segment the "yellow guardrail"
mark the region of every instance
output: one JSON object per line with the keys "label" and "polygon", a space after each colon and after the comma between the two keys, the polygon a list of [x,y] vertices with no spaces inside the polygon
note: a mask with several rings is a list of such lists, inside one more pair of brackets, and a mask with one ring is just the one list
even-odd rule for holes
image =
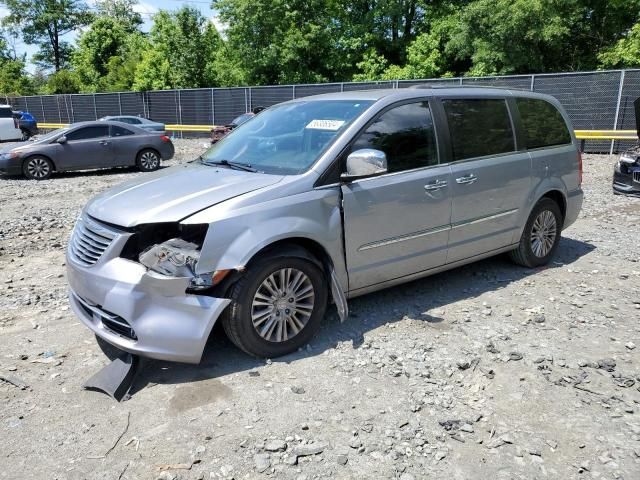
{"label": "yellow guardrail", "polygon": [[638,136],[636,130],[574,130],[576,138],[580,140],[637,140]]}
{"label": "yellow guardrail", "polygon": [[[636,130],[575,130],[576,138],[580,140],[637,140],[638,136]],[[166,124],[166,131],[203,132],[209,132],[216,125],[195,125],[173,124]],[[66,127],[69,124],[57,123],[39,123],[39,128],[46,129],[54,129]]]}

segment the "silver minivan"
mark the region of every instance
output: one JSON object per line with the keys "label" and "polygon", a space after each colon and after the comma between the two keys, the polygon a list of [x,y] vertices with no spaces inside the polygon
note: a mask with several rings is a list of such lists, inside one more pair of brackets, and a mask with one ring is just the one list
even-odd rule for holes
{"label": "silver minivan", "polygon": [[228,337],[245,352],[260,357],[275,357],[295,350],[307,343],[320,326],[328,305],[335,304],[341,320],[347,318],[347,299],[505,252],[525,268],[547,264],[558,247],[561,230],[575,222],[582,204],[582,160],[566,113],[553,97],[526,92],[481,88],[435,88],[356,91],[302,98],[271,107],[237,129],[192,162],[136,178],[95,197],[84,209],[69,240],[67,263],[71,306],[82,322],[104,341],[130,353],[159,359],[198,363],[215,322],[220,320]]}

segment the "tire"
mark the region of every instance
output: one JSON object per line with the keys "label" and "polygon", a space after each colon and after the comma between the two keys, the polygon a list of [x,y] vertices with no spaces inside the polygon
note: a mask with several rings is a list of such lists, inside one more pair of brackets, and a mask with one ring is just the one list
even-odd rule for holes
{"label": "tire", "polygon": [[53,163],[46,157],[39,155],[35,155],[26,159],[23,164],[23,174],[27,179],[38,180],[45,180],[51,177],[54,169]]}
{"label": "tire", "polygon": [[[249,266],[243,277],[232,286],[230,293],[231,303],[222,320],[225,332],[230,340],[243,351],[253,356],[264,358],[274,358],[290,353],[307,344],[319,328],[326,310],[328,295],[326,278],[320,268],[310,261],[295,257],[278,257],[270,256],[259,259]],[[298,292],[298,299],[288,294],[284,296],[276,295],[283,284],[284,277],[284,284],[291,287],[290,292]],[[308,288],[312,288],[310,298]],[[285,272],[283,278],[280,272]]]}
{"label": "tire", "polygon": [[150,149],[144,149],[137,154],[136,161],[136,165],[139,170],[145,172],[149,172],[157,170],[159,167],[161,158],[157,151]]}
{"label": "tire", "polygon": [[32,136],[30,131],[29,130],[25,128],[21,128],[22,135],[21,140],[23,141],[27,141]]}
{"label": "tire", "polygon": [[528,219],[522,234],[518,247],[510,253],[511,259],[517,264],[531,268],[546,265],[553,257],[558,247],[563,221],[563,217],[559,207],[555,201],[549,198],[542,198],[535,206]]}

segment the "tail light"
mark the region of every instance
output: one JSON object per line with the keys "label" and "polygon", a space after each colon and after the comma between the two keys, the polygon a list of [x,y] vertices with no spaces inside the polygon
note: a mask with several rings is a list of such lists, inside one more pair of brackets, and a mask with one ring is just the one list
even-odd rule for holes
{"label": "tail light", "polygon": [[160,137],[162,141],[166,143],[170,143],[171,141],[171,140],[168,136],[164,135],[161,135]]}
{"label": "tail light", "polygon": [[583,165],[582,152],[578,150],[578,183],[580,187],[582,185],[583,175]]}

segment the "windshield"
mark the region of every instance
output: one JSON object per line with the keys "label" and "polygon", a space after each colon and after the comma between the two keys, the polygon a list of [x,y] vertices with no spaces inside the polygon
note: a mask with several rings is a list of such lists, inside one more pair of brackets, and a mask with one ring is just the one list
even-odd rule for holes
{"label": "windshield", "polygon": [[254,114],[246,113],[235,118],[231,123],[232,125],[236,125],[238,126],[244,123],[249,120],[255,116]]}
{"label": "windshield", "polygon": [[203,163],[234,162],[249,165],[261,172],[290,175],[302,173],[308,169],[339,134],[356,118],[374,102],[368,101],[318,100],[279,105],[266,110],[235,129],[231,133],[209,149],[202,157]]}

